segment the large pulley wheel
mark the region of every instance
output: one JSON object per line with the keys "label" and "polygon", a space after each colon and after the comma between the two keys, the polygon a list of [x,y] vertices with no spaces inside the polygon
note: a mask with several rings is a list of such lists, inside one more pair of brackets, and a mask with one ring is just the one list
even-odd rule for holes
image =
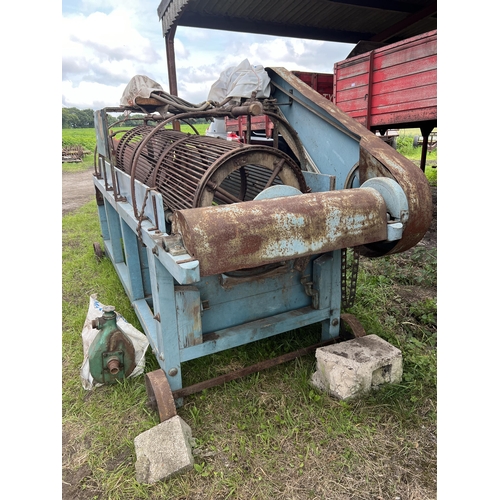
{"label": "large pulley wheel", "polygon": [[160,422],[165,421],[177,415],[175,403],[167,377],[162,369],[158,369],[145,375],[145,382],[148,399],[148,403],[151,408],[158,411]]}

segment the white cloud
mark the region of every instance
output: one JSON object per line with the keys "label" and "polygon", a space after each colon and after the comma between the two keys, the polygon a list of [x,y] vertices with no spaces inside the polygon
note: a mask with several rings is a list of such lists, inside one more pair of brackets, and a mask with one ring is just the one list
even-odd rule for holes
{"label": "white cloud", "polygon": [[117,61],[134,61],[142,63],[149,63],[158,61],[160,57],[149,40],[144,37],[134,28],[128,12],[122,9],[117,9],[108,14],[97,12],[85,17],[81,15],[63,19],[62,27],[63,39],[63,58],[77,57],[84,58],[88,61],[89,66],[103,65]]}
{"label": "white cloud", "polygon": [[[63,105],[78,107],[82,109],[117,105],[124,87],[134,75],[143,74],[158,82],[165,90],[169,90],[165,45],[156,11],[158,4],[149,0],[140,1],[136,0],[66,0],[62,23],[63,48],[62,53],[62,93]],[[179,27],[175,39],[177,78],[179,95],[186,100],[195,103],[205,100],[212,85],[227,67],[236,66],[246,58],[253,64],[261,64],[265,66],[281,66],[291,70],[332,72],[334,63],[345,58],[352,46],[315,41],[203,29]]]}
{"label": "white cloud", "polygon": [[64,107],[75,107],[81,109],[99,109],[111,106],[119,106],[119,101],[127,84],[121,84],[117,86],[93,82],[82,82],[77,86],[72,86],[71,82],[62,81],[62,103]]}
{"label": "white cloud", "polygon": [[[120,95],[108,102],[104,96],[112,97],[117,87],[123,88],[135,74],[146,74],[154,79],[155,74],[163,74],[166,80],[166,66],[164,62],[164,56],[157,47],[153,46],[152,41],[141,34],[135,26],[136,17],[131,12],[120,7],[108,13],[94,12],[87,16],[80,14],[63,17],[62,25],[63,48],[62,52],[63,106],[85,107],[89,102],[102,103],[106,105],[117,105]],[[91,94],[97,89],[98,93]]]}

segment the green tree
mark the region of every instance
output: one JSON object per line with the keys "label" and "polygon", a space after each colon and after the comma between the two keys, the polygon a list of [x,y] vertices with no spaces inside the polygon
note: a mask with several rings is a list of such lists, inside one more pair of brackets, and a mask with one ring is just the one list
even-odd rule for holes
{"label": "green tree", "polygon": [[73,107],[71,108],[62,108],[62,128],[90,128],[94,126],[94,121],[93,110],[89,109],[83,110]]}

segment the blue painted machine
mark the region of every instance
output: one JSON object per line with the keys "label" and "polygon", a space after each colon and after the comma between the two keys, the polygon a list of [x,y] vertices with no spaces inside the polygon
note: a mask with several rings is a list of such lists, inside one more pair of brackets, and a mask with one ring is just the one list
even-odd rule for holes
{"label": "blue painted machine", "polygon": [[[267,68],[273,90],[269,99],[250,99],[233,108],[212,103],[209,109],[193,111],[172,107],[167,117],[154,113],[153,97],[145,106],[131,108],[135,113],[143,111],[144,124],[121,134],[114,134],[107,123],[107,112],[123,112],[126,108],[107,108],[96,112],[97,158],[94,180],[105,252],[112,261],[160,365],[159,373],[147,377],[146,383],[151,396],[157,402],[162,420],[174,411],[172,400],[182,405],[182,397],[227,378],[189,389],[182,386],[182,362],[320,322],[323,342],[338,340],[342,318],[349,323],[357,335],[363,330],[351,315],[341,315],[342,305],[349,301],[349,287],[346,281],[346,248],[373,257],[405,251],[420,241],[431,223],[431,195],[427,180],[420,169],[284,68]],[[165,127],[175,120],[184,121],[194,117],[251,116],[266,114],[274,124],[274,145],[241,144],[217,138],[184,133]],[[284,139],[288,153],[277,148]]]}

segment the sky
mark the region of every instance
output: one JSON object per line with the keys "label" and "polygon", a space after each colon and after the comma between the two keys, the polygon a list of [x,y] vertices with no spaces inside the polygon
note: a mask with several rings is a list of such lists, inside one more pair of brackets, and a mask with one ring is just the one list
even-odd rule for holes
{"label": "sky", "polygon": [[[125,87],[135,75],[145,75],[161,85],[164,91],[169,91],[165,43],[157,10],[161,0],[62,0],[62,107],[75,107],[81,109],[98,109],[108,106],[118,106]],[[247,58],[252,65],[281,66],[289,70],[297,70],[332,73],[334,63],[345,59],[354,45],[279,37],[194,28],[178,27],[175,38],[175,45],[178,91],[180,97],[194,104],[205,101],[212,85],[226,68],[236,66]]]}

